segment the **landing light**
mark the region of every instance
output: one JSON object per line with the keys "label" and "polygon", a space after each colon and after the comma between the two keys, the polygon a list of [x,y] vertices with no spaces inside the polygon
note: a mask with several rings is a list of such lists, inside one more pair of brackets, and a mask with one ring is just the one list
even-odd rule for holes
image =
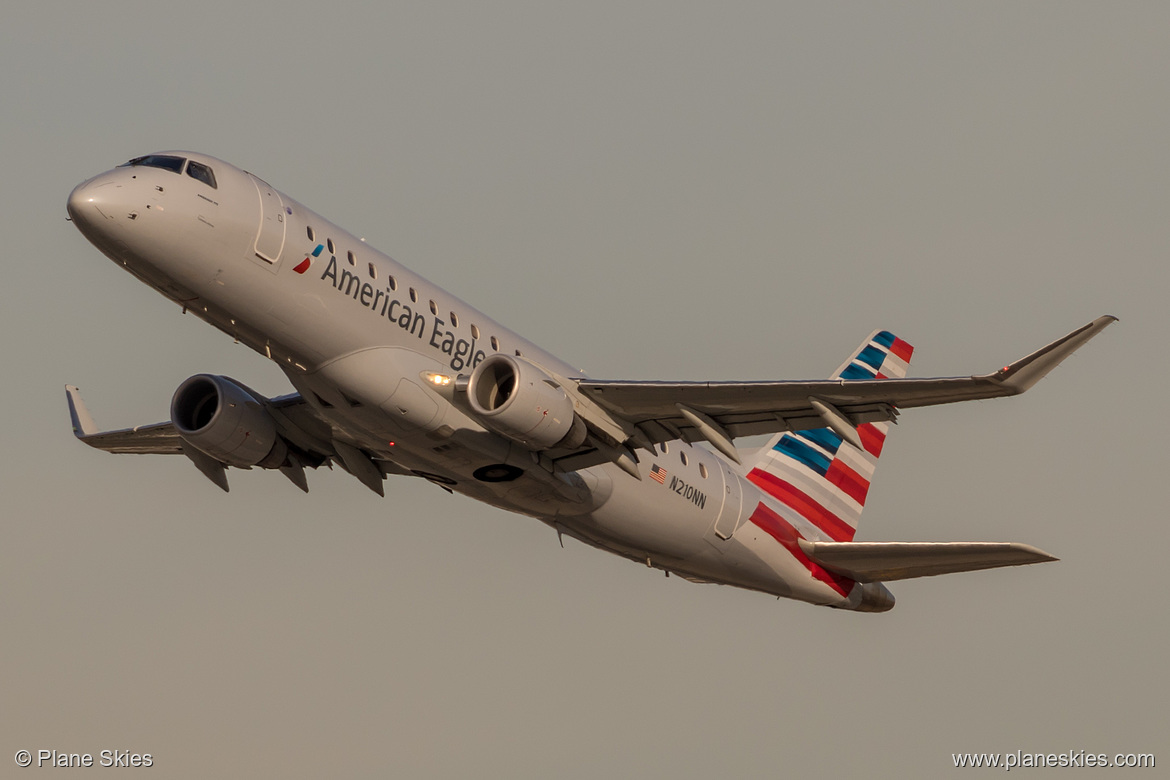
{"label": "landing light", "polygon": [[432,372],[428,372],[423,375],[425,379],[438,387],[444,387],[450,384],[452,380],[450,376]]}

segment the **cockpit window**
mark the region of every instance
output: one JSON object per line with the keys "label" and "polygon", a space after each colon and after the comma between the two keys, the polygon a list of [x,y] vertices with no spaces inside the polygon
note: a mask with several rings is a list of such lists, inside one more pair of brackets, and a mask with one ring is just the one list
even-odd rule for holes
{"label": "cockpit window", "polygon": [[192,177],[206,184],[215,190],[216,184],[214,175],[210,167],[192,160],[188,163],[187,170],[187,174]]}
{"label": "cockpit window", "polygon": [[169,170],[177,174],[181,172],[185,159],[181,157],[168,155],[149,155],[133,159],[118,167],[147,166]]}

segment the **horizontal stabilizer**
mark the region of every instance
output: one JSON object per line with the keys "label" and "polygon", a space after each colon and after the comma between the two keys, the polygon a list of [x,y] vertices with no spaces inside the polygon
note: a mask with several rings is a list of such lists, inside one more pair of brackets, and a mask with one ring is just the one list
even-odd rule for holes
{"label": "horizontal stabilizer", "polygon": [[1059,560],[1032,546],[1018,543],[984,542],[815,542],[799,539],[800,547],[808,557],[826,569],[859,582],[889,581]]}

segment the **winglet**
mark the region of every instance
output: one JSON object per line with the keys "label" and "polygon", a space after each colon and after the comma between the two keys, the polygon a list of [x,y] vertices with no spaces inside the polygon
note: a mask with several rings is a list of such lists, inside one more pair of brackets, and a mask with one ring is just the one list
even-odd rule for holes
{"label": "winglet", "polygon": [[1105,315],[1021,359],[1014,362],[992,375],[996,379],[1016,393],[1022,393],[1031,387],[1065,359],[1106,327],[1119,319],[1111,315]]}
{"label": "winglet", "polygon": [[79,387],[70,385],[66,386],[67,399],[74,433],[77,438],[82,439],[97,433],[97,428],[80,395]]}

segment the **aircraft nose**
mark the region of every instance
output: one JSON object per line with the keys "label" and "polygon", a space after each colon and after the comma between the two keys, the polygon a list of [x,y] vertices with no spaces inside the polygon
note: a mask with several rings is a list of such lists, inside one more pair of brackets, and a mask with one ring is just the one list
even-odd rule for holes
{"label": "aircraft nose", "polygon": [[69,193],[69,199],[66,203],[66,209],[69,214],[69,219],[79,223],[83,221],[88,221],[88,213],[91,207],[87,205],[87,201],[85,201],[85,187],[89,186],[89,181],[83,181],[75,187],[73,192]]}
{"label": "aircraft nose", "polygon": [[96,204],[96,198],[90,194],[92,180],[87,180],[74,188],[67,199],[67,211],[72,221],[79,227],[89,226],[95,222],[95,216],[99,219],[104,217]]}
{"label": "aircraft nose", "polygon": [[67,213],[76,226],[84,232],[95,228],[104,222],[113,219],[111,205],[117,186],[111,178],[104,175],[83,182],[75,187],[70,194],[67,201]]}

